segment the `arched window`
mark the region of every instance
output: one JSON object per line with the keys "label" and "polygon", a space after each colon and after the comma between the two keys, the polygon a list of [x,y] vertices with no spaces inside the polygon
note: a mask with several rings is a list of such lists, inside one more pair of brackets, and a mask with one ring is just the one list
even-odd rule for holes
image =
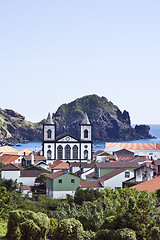
{"label": "arched window", "polygon": [[65,159],[70,159],[71,155],[70,157],[71,153],[71,147],[68,145],[66,145],[65,148]]}
{"label": "arched window", "polygon": [[88,159],[88,151],[86,149],[84,152],[84,159]]}
{"label": "arched window", "polygon": [[58,153],[58,158],[59,160],[63,159],[63,148],[60,144],[57,149]]}
{"label": "arched window", "polygon": [[87,128],[84,132],[84,138],[88,138],[88,131]]}
{"label": "arched window", "polygon": [[51,159],[52,157],[52,152],[53,151],[49,150],[47,152],[47,159]]}
{"label": "arched window", "polygon": [[47,131],[47,138],[51,138],[52,132],[50,129]]}
{"label": "arched window", "polygon": [[78,159],[78,148],[75,144],[73,147],[73,159]]}

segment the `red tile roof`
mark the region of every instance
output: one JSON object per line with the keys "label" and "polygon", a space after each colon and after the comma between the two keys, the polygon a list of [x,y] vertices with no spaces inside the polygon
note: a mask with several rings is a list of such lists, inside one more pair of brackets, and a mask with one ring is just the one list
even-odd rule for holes
{"label": "red tile roof", "polygon": [[[47,159],[43,156],[34,156],[34,160],[37,161],[42,161]],[[26,160],[31,160],[31,156],[24,156],[22,157]]]}
{"label": "red tile roof", "polygon": [[132,157],[118,157],[118,161],[128,161],[134,158]]}
{"label": "red tile roof", "polygon": [[80,167],[80,165],[84,168],[93,168],[95,164],[94,162],[89,163],[85,162],[72,162],[71,165],[73,167]]}
{"label": "red tile roof", "polygon": [[1,168],[1,171],[18,171],[21,169],[19,167],[14,165],[15,164],[9,163],[11,164],[8,164]]}
{"label": "red tile roof", "polygon": [[21,170],[20,175],[20,177],[37,177],[42,173],[48,173],[48,171],[44,169],[34,169],[36,170],[32,169],[34,170],[30,169],[32,170],[28,169],[23,169],[25,170]]}
{"label": "red tile roof", "polygon": [[115,161],[117,162],[97,162],[96,164],[98,168],[138,168],[139,166],[140,165],[136,162],[129,162],[123,161],[125,162],[121,161],[123,162],[119,162]]}
{"label": "red tile roof", "polygon": [[101,185],[99,181],[80,181],[80,184],[81,188],[103,188],[103,186]]}
{"label": "red tile roof", "polygon": [[18,155],[18,151],[13,148],[9,146],[2,146],[4,147],[0,147],[0,152],[3,153],[7,154]]}
{"label": "red tile roof", "polygon": [[26,148],[25,149],[21,149],[19,152],[23,154],[25,154],[23,153],[29,154],[33,152],[33,150]]}
{"label": "red tile roof", "polygon": [[51,164],[49,165],[49,169],[57,170],[64,169],[62,170],[67,169],[69,169],[69,164],[65,162],[62,162],[60,163],[55,166],[54,167],[54,163],[53,165]]}
{"label": "red tile roof", "polygon": [[155,150],[156,147],[156,150],[160,150],[160,143],[151,143],[137,142],[139,143],[127,142],[128,143],[124,142],[107,142],[106,145],[105,150],[106,150],[115,146],[117,146],[123,149],[134,150]]}
{"label": "red tile roof", "polygon": [[105,181],[113,177],[114,177],[123,172],[127,170],[125,169],[117,169],[99,178],[98,179],[98,180],[103,181]]}
{"label": "red tile roof", "polygon": [[133,188],[135,188],[141,191],[144,191],[145,190],[149,192],[154,192],[159,189],[160,189],[160,176],[159,176],[157,177],[156,177],[152,179],[145,182],[143,182],[134,186],[130,187]]}
{"label": "red tile roof", "polygon": [[20,156],[16,155],[4,154],[0,156],[0,162],[3,162],[7,164],[11,163],[18,159]]}
{"label": "red tile roof", "polygon": [[57,172],[49,174],[47,177],[47,178],[54,179],[65,174],[65,173],[61,171],[57,171]]}

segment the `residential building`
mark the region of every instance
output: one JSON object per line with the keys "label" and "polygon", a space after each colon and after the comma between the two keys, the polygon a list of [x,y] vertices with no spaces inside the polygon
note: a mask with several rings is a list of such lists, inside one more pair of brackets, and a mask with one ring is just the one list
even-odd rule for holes
{"label": "residential building", "polygon": [[145,156],[150,158],[148,159],[155,160],[160,159],[160,143],[154,143],[136,142],[107,142],[105,147],[105,151],[110,154],[112,154],[117,151],[122,149],[126,149],[133,152],[135,156]]}
{"label": "residential building", "polygon": [[47,176],[47,181],[46,194],[52,198],[58,198],[65,199],[67,194],[74,196],[76,190],[80,184],[80,178],[72,174],[65,172],[60,171],[52,173],[51,174]]}

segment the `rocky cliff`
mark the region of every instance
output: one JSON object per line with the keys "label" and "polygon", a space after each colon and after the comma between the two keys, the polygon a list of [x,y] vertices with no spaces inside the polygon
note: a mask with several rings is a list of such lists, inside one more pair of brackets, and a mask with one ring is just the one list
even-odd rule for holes
{"label": "rocky cliff", "polygon": [[[104,97],[100,97],[96,95],[89,95],[78,99],[68,104],[64,104],[59,107],[55,114],[53,112],[53,119],[56,123],[57,127],[57,134],[67,132],[76,137],[80,136],[79,135],[79,123],[81,123],[83,117],[85,112],[87,113],[90,120],[93,126],[93,140],[128,140],[143,139],[147,139],[152,137],[149,133],[149,126],[145,125],[136,126],[133,129],[130,124],[130,117],[128,111],[121,112],[118,107]],[[32,123],[25,120],[25,117],[16,112],[12,110],[6,109],[4,110],[0,109],[0,144],[15,144],[19,142],[32,141],[42,141],[42,125],[44,120],[38,123]]]}
{"label": "rocky cliff", "polygon": [[4,144],[15,145],[16,143],[30,141],[38,140],[42,139],[42,123],[34,123],[36,124],[26,121],[25,122],[25,117],[14,111],[9,109],[5,109],[5,110],[0,109],[0,144]]}
{"label": "rocky cliff", "polygon": [[90,120],[93,125],[93,140],[128,140],[143,139],[147,139],[153,137],[149,133],[149,126],[145,125],[136,126],[135,128],[132,128],[129,114],[127,111],[121,112],[118,107],[104,97],[100,97],[96,95],[89,95],[78,99],[68,104],[64,104],[59,107],[55,114],[53,114],[53,118],[57,125],[57,131],[59,135],[64,132],[68,132],[72,135],[78,137],[78,125],[81,121],[83,117],[85,112],[87,113]]}

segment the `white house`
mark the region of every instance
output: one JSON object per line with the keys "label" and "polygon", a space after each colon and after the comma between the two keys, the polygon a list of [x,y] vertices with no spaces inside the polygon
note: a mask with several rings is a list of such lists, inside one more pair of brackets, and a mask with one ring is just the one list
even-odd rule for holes
{"label": "white house", "polygon": [[105,151],[110,154],[114,154],[112,153],[122,149],[126,149],[133,152],[135,156],[145,156],[150,158],[148,159],[155,160],[160,159],[160,143],[154,143],[136,142],[107,142],[105,147]]}
{"label": "white house", "polygon": [[17,180],[17,183],[22,183],[23,185],[34,186],[35,184],[35,179],[42,173],[47,173],[49,172],[44,169],[37,169],[36,167],[28,168],[30,169],[19,170],[21,169],[13,164],[7,164],[9,165],[5,165],[1,170],[1,177],[5,179],[12,179],[13,181]]}
{"label": "white house", "polygon": [[132,171],[125,169],[117,169],[105,175],[100,178],[96,179],[101,182],[101,183],[104,188],[107,187],[112,188],[110,189],[121,188],[123,187],[123,182],[129,179],[134,177],[134,173]]}

